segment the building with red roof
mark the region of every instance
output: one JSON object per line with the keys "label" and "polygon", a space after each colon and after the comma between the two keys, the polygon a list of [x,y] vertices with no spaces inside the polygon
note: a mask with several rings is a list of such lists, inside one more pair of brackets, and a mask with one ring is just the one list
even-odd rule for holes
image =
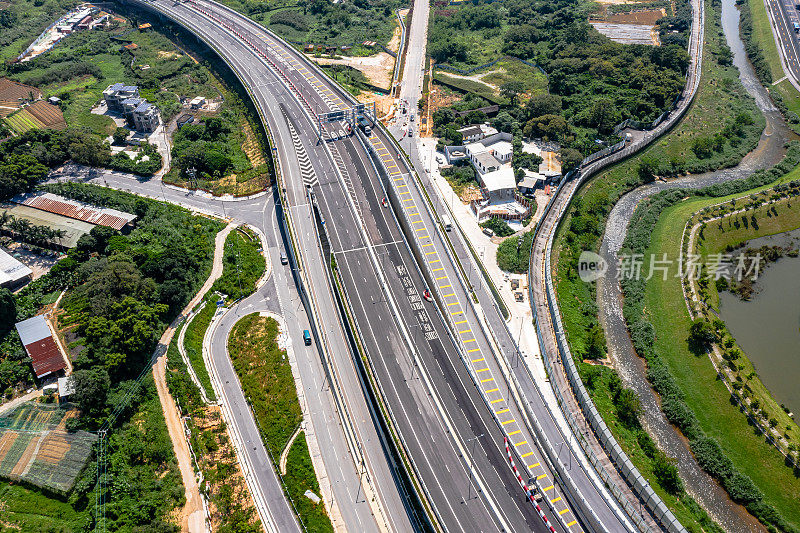
{"label": "building with red roof", "polygon": [[31,359],[34,373],[38,379],[53,375],[66,369],[66,363],[47,321],[43,315],[39,315],[16,324],[16,328],[26,352]]}

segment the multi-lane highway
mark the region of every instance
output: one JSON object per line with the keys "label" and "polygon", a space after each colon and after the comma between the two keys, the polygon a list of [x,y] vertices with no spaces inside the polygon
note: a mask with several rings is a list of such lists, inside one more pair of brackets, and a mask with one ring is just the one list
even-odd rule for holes
{"label": "multi-lane highway", "polygon": [[[220,54],[248,88],[274,141],[282,175],[283,197],[306,288],[311,295],[310,311],[324,358],[329,356],[337,405],[354,462],[363,456],[353,450],[365,437],[365,409],[353,399],[362,392],[359,381],[343,379],[356,374],[331,297],[335,291],[326,268],[330,259],[319,254],[318,237],[328,242],[367,362],[402,449],[431,520],[448,530],[545,530],[578,531],[584,529],[620,531],[631,529],[628,521],[606,502],[604,493],[587,472],[577,468],[567,493],[539,441],[542,421],[547,439],[568,440],[547,415],[547,408],[533,383],[521,386],[524,396],[506,380],[504,361],[485,322],[491,318],[479,311],[460,271],[460,267],[419,183],[391,138],[379,127],[371,137],[358,133],[343,139],[319,142],[314,134],[316,113],[350,108],[354,102],[296,51],[253,22],[216,3],[203,0],[186,4],[159,0],[146,4],[192,31]],[[364,521],[358,513],[349,513],[348,529],[367,530],[377,526],[399,531],[424,527],[426,519],[410,511],[408,494],[400,495],[398,475],[374,449],[380,439],[374,438],[372,451],[365,452],[369,480],[364,489],[374,493],[376,519]],[[543,496],[541,508],[526,500],[520,484],[536,489]],[[495,333],[502,346],[514,346],[509,333],[501,327]],[[511,471],[508,458],[513,458],[520,471],[519,478]],[[311,213],[316,205],[323,224]],[[431,302],[420,296],[429,289]],[[480,293],[477,301],[490,305]],[[351,504],[339,498],[339,507]],[[361,424],[350,421],[361,416]]]}
{"label": "multi-lane highway", "polygon": [[[375,345],[366,349],[371,362],[386,362],[374,367],[379,383],[417,474],[438,520],[456,529],[507,529],[511,527],[536,528],[544,525],[531,504],[526,502],[506,460],[503,437],[509,438],[515,453],[526,458],[542,458],[514,403],[493,382],[502,376],[453,263],[429,212],[418,210],[421,231],[416,235],[418,247],[431,246],[421,262],[428,276],[423,278],[394,221],[384,218],[385,228],[366,218],[382,211],[377,194],[367,192],[380,183],[365,149],[351,137],[338,148],[335,143],[317,146],[307,134],[313,127],[307,116],[285,116],[287,124],[300,122],[293,132],[307,152],[324,152],[309,159],[321,166],[293,185],[318,187],[319,204],[330,228],[345,232],[345,237],[333,234],[334,251],[349,256],[338,262],[348,296],[361,298],[360,290],[385,297],[385,301],[375,301],[372,310],[355,313],[360,332],[382,330],[377,322],[392,323],[397,336],[394,345],[375,338]],[[308,109],[332,107],[341,99],[323,77],[311,72],[298,58],[262,30],[215,5],[202,3],[208,21],[219,24],[224,17],[228,36],[221,35],[222,46],[229,49],[231,33],[255,51],[265,75],[250,86],[251,92],[270,85],[276,69]],[[392,177],[389,187],[401,188],[406,177],[398,170],[404,162],[387,138],[374,137],[369,148]],[[564,499],[558,496],[547,499],[550,522],[574,529],[580,527]],[[438,295],[440,308],[419,309],[418,302],[409,299],[409,282],[418,293],[429,283],[424,279],[441,282],[430,288]],[[541,489],[557,494],[555,478],[539,460],[535,463],[520,460],[539,482],[552,481]],[[421,375],[401,389],[395,383],[402,375],[403,351]],[[291,207],[306,202],[292,189],[286,194]],[[380,266],[375,249],[385,246],[388,265]],[[159,5],[165,10],[202,12],[193,7]],[[430,430],[422,437],[413,433],[427,421]],[[445,323],[452,327],[463,326],[452,339]],[[335,174],[322,162],[336,161]],[[410,202],[424,209],[424,201],[419,197]],[[441,441],[432,451],[431,444],[439,434]],[[260,71],[251,64],[249,73]]]}
{"label": "multi-lane highway", "polygon": [[[379,226],[355,219],[355,213],[366,213],[353,203],[370,206],[370,212],[383,213],[375,197],[370,205],[363,183],[377,185],[373,168],[371,179],[368,168],[373,161],[352,137],[341,148],[316,143],[310,118],[289,103],[291,99],[273,68],[250,47],[244,53],[242,38],[223,28],[193,7],[158,1],[151,5],[169,14],[210,42],[217,50],[224,49],[235,70],[241,60],[240,73],[266,116],[269,129],[280,142],[280,152],[294,153],[295,162],[299,160],[298,146],[292,147],[297,136],[314,168],[307,174],[302,168],[285,181],[288,211],[300,211],[307,205],[306,184],[316,190],[324,216],[345,234],[335,250],[349,256],[339,263],[353,268],[340,268],[349,297],[362,297],[358,291],[386,295],[386,302],[377,301],[370,311],[356,317],[362,331],[394,331],[395,344],[379,342],[367,352],[373,362],[382,362],[375,371],[415,471],[437,519],[452,530],[544,529],[544,524],[534,508],[525,501],[506,461],[499,427],[483,404],[442,325],[432,320],[435,335],[443,341],[439,358],[435,354],[435,340],[409,341],[421,333],[425,314],[411,308],[404,283],[411,282],[418,292],[425,285],[402,239],[383,228],[384,242],[369,242],[358,228],[372,227],[381,235]],[[393,260],[400,266],[404,255],[408,273],[395,272],[381,280],[383,267],[367,266],[376,245],[394,243]],[[290,63],[298,59],[283,57],[261,40],[261,45],[274,64],[281,64],[299,83],[302,72]],[[396,385],[405,376],[402,366],[413,357],[418,359],[417,374],[404,388]],[[306,80],[305,92],[321,107],[333,93],[321,91]],[[309,233],[308,225],[292,212],[297,234]],[[388,308],[391,303],[408,314],[396,322],[397,311]],[[361,184],[363,197],[354,196],[349,189]],[[392,478],[377,480],[376,485],[392,484]],[[331,165],[333,151],[343,164]],[[343,170],[352,176],[349,180],[338,174]],[[283,108],[276,106],[276,100],[286,104]],[[298,124],[291,133],[290,123]],[[359,178],[355,186],[351,178]],[[402,290],[405,301],[399,299]]]}
{"label": "multi-lane highway", "polygon": [[800,12],[797,8],[800,4],[794,0],[764,0],[767,10],[784,71],[793,84],[800,89],[800,32],[796,31],[795,24],[800,25]]}

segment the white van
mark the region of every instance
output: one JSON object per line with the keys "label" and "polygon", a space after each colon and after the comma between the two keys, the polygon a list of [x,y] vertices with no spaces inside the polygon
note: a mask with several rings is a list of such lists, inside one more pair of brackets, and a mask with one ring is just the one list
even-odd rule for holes
{"label": "white van", "polygon": [[441,219],[444,229],[448,232],[452,230],[452,221],[449,215],[442,215]]}

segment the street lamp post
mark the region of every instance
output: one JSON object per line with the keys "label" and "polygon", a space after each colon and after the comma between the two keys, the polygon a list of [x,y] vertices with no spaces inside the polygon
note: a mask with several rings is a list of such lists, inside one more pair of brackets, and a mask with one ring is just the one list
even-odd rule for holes
{"label": "street lamp post", "polygon": [[[482,432],[481,434],[467,440],[468,443],[472,441],[472,448],[470,454],[470,472],[468,484],[468,491],[466,500],[469,501],[471,498],[470,494],[474,465],[473,467],[474,448],[477,440],[484,436]],[[476,495],[477,498],[477,492]]]}

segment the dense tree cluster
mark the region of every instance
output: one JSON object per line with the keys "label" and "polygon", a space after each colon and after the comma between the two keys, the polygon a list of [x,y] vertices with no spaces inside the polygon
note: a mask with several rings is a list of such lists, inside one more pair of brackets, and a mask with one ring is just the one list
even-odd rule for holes
{"label": "dense tree cluster", "polygon": [[[111,155],[109,145],[85,128],[68,128],[64,130],[30,130],[19,136],[10,139],[0,145],[0,201],[9,198],[19,193],[29,191],[46,176],[49,169],[61,165],[70,160],[83,165],[111,168],[143,175],[151,175],[161,167],[162,158],[153,145],[146,144],[141,147],[139,156],[135,161],[124,154]],[[149,156],[148,160],[142,160],[143,155]]]}
{"label": "dense tree cluster", "polygon": [[[502,53],[522,59],[535,61],[548,75],[549,94],[536,95],[524,106],[517,105],[522,88],[518,82],[510,82],[501,87],[501,94],[509,103],[504,122],[509,128],[516,121],[525,136],[539,137],[558,142],[585,155],[597,149],[595,138],[608,136],[616,124],[627,118],[648,122],[653,120],[670,107],[682,90],[689,57],[682,43],[690,18],[682,9],[685,2],[679,2],[678,16],[662,20],[662,28],[669,28],[669,36],[681,36],[678,40],[666,37],[662,46],[626,45],[611,41],[585,22],[586,15],[579,3],[573,0],[546,1],[510,0],[501,3],[476,3],[455,7],[437,2],[430,40],[431,55],[437,62],[477,65],[482,58],[469,37],[471,31],[487,36],[499,32],[503,33]],[[435,123],[439,136],[455,141],[453,120],[443,115]]]}
{"label": "dense tree cluster", "polygon": [[52,186],[53,191],[65,196],[136,213],[138,218],[136,227],[128,236],[99,225],[80,239],[78,243],[48,276],[59,277],[59,286],[69,289],[61,304],[69,316],[65,322],[75,324],[74,332],[79,336],[80,354],[73,361],[80,388],[76,401],[87,416],[82,419],[84,425],[95,428],[118,400],[115,391],[126,381],[136,377],[147,362],[160,333],[166,325],[185,304],[204,278],[213,255],[213,236],[220,224],[190,214],[179,208],[133,197],[112,191],[72,184]]}
{"label": "dense tree cluster", "polygon": [[186,125],[174,134],[173,139],[172,157],[175,164],[184,178],[188,177],[187,170],[194,168],[198,178],[213,179],[222,177],[233,168],[233,163],[230,145],[226,143],[227,137],[232,131],[232,125],[229,121],[219,117],[211,117],[204,120],[200,125]]}

